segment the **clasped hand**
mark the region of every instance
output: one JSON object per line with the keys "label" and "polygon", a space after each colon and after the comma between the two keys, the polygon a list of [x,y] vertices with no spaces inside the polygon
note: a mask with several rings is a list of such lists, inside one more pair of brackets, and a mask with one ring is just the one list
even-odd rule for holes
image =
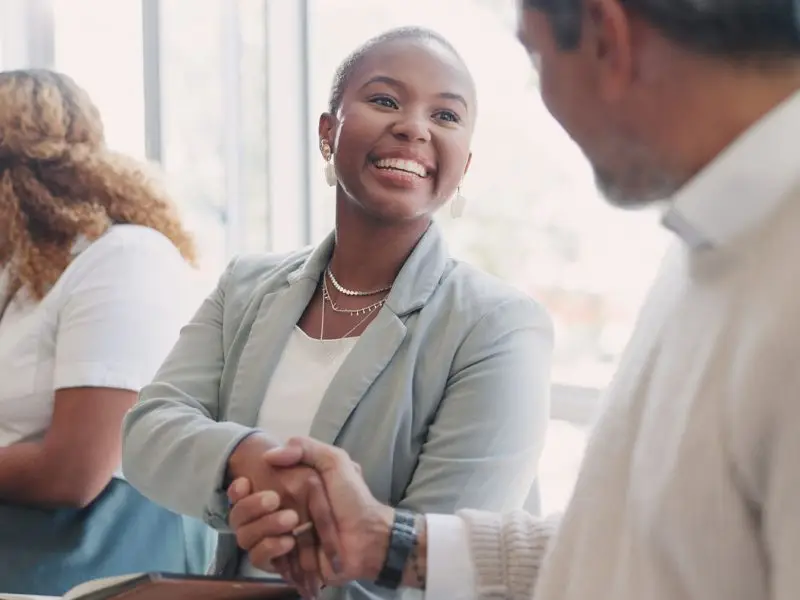
{"label": "clasped hand", "polygon": [[229,523],[241,548],[247,551],[252,565],[263,570],[275,570],[298,587],[301,594],[307,598],[315,597],[323,585],[340,585],[352,580],[377,578],[384,559],[393,517],[393,510],[374,499],[362,477],[360,469],[343,450],[305,438],[292,439],[285,447],[268,451],[261,456],[262,470],[249,477],[241,476],[233,481],[227,492],[232,503]]}

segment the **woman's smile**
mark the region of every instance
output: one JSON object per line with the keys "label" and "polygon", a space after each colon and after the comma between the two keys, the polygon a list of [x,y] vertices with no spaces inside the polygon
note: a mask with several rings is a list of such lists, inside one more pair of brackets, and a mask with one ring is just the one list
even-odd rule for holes
{"label": "woman's smile", "polygon": [[418,163],[412,161],[397,159],[384,159],[377,162],[370,162],[368,166],[369,170],[378,181],[385,185],[397,188],[416,189],[424,185],[428,185],[431,179],[425,172],[424,168]]}

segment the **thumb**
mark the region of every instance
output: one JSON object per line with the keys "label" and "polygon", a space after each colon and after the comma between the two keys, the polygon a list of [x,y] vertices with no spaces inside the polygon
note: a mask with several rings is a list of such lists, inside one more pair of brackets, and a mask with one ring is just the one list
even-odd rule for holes
{"label": "thumb", "polygon": [[303,462],[304,457],[302,448],[294,446],[289,445],[281,447],[275,448],[268,451],[264,454],[264,458],[269,465],[275,467],[293,467]]}
{"label": "thumb", "polygon": [[341,455],[347,456],[341,449],[306,437],[296,437],[289,440],[286,447],[288,451],[290,449],[300,453],[302,463],[313,468],[321,473],[338,468]]}

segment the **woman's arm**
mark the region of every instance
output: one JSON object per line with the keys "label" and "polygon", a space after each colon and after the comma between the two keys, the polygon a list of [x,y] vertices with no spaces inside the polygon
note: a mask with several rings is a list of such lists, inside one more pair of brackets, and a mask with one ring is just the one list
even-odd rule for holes
{"label": "woman's arm", "polygon": [[139,402],[124,419],[122,460],[124,476],[143,494],[173,511],[203,519],[215,528],[223,530],[227,529],[227,501],[221,489],[228,465],[228,458],[239,444],[256,430],[233,422],[219,422],[219,387],[225,361],[223,345],[223,314],[228,284],[236,265],[235,260],[223,274],[216,288],[204,302],[189,323],[182,329],[179,339],[151,383],[142,389]]}
{"label": "woman's arm", "polygon": [[136,392],[118,389],[85,387],[59,390],[55,393],[55,403],[52,421],[42,442],[21,443],[0,449],[0,499],[18,504],[83,508],[93,501],[108,484],[120,460],[120,427],[125,413],[136,401]]}
{"label": "woman's arm", "polygon": [[[60,302],[54,339],[53,374],[54,402],[52,419],[42,440],[16,444],[0,449],[0,499],[29,505],[82,507],[93,501],[109,482],[120,461],[120,433],[123,416],[135,401],[137,392],[151,377],[177,337],[180,327],[188,316],[186,303],[180,301],[191,275],[190,267],[181,259],[168,241],[154,235],[135,239],[114,237],[102,238],[81,255],[74,266],[61,277],[60,284],[47,301]],[[155,288],[161,292],[158,296],[151,293]]]}
{"label": "woman's arm", "polygon": [[[123,472],[127,479],[144,495],[175,512],[199,518],[218,531],[228,532],[229,505],[225,488],[228,481],[240,477],[250,480],[256,490],[271,489],[280,492],[286,506],[306,515],[308,489],[317,478],[309,468],[273,470],[263,461],[263,454],[278,444],[266,432],[226,419],[221,406],[220,386],[227,358],[227,344],[223,337],[225,328],[232,332],[240,330],[245,310],[258,310],[258,303],[250,304],[252,286],[268,266],[260,255],[253,260],[241,259],[231,264],[223,275],[217,287],[203,303],[189,324],[184,327],[176,344],[151,383],[142,390],[139,403],[125,417],[123,431]],[[249,330],[235,334],[242,335],[244,343]],[[232,294],[235,285],[244,288]]]}

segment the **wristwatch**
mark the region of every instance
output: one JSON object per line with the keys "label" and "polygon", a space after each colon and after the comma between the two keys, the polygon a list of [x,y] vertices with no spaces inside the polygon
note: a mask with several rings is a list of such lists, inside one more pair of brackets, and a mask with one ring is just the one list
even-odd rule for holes
{"label": "wristwatch", "polygon": [[389,544],[385,560],[376,582],[379,586],[394,590],[400,587],[405,568],[412,551],[417,543],[418,532],[417,532],[415,515],[409,511],[401,510],[395,510],[393,524],[391,530]]}

